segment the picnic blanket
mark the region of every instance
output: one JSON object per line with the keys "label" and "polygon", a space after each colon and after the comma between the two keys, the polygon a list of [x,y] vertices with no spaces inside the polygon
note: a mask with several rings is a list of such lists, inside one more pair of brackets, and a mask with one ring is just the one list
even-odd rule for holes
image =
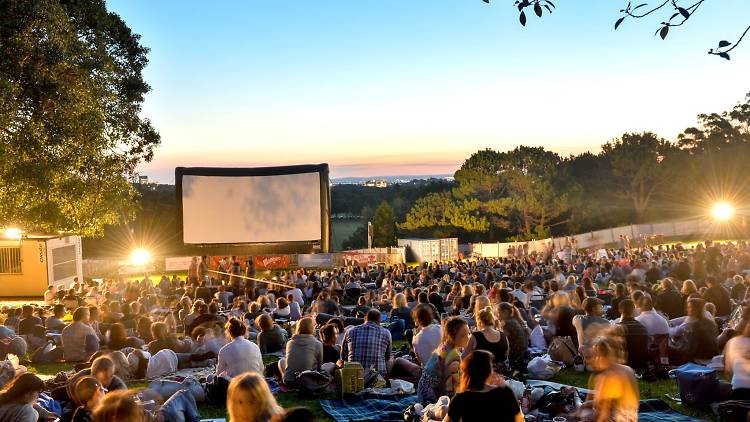
{"label": "picnic blanket", "polygon": [[670,408],[668,404],[661,400],[655,399],[650,399],[648,400],[641,400],[639,410],[638,421],[655,422],[704,422],[704,420],[690,417],[682,414]]}
{"label": "picnic blanket", "polygon": [[320,405],[325,412],[338,422],[363,422],[367,421],[396,422],[403,421],[404,416],[404,412],[409,406],[418,402],[417,395],[401,396],[380,396],[374,397],[364,395],[348,397],[341,400],[321,400]]}

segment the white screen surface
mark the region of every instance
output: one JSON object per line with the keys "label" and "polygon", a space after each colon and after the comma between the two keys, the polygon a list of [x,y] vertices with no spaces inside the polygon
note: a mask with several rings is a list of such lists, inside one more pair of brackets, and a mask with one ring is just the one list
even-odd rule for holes
{"label": "white screen surface", "polygon": [[220,176],[182,175],[182,199],[183,237],[184,243],[238,243],[308,241],[321,239],[320,173],[301,173],[296,174],[261,176]]}

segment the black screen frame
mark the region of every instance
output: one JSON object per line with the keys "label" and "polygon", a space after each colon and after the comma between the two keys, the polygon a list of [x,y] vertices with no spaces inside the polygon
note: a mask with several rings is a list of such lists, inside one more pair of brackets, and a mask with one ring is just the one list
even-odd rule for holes
{"label": "black screen frame", "polygon": [[[267,251],[272,252],[281,250],[296,251],[303,253],[315,252],[328,253],[330,249],[330,194],[329,167],[327,163],[317,164],[266,167],[242,168],[198,167],[175,167],[175,187],[177,206],[177,229],[180,234],[183,245],[188,247],[237,246],[249,247],[260,252]],[[321,234],[321,238],[310,241],[251,242],[205,243],[185,243],[184,234],[183,207],[182,198],[182,182],[183,176],[208,176],[231,177],[266,176],[301,174],[303,173],[318,173],[320,182]]]}

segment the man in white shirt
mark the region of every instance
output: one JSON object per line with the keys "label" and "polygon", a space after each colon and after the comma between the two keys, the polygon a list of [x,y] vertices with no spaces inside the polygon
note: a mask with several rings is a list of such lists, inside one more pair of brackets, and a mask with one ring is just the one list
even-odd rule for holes
{"label": "man in white shirt", "polygon": [[658,335],[667,335],[669,332],[669,322],[663,316],[653,309],[653,303],[651,297],[645,296],[640,300],[641,314],[635,318],[636,320],[646,327],[649,336],[652,337]]}

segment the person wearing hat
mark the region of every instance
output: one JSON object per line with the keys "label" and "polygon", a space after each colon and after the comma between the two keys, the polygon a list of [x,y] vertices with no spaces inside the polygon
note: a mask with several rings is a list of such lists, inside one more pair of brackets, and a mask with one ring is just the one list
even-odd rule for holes
{"label": "person wearing hat", "polygon": [[573,319],[572,323],[576,329],[578,338],[579,349],[582,353],[587,350],[600,332],[605,329],[610,328],[611,324],[608,320],[602,317],[603,311],[603,300],[593,297],[588,297],[583,300],[582,306],[586,315],[576,315]]}

